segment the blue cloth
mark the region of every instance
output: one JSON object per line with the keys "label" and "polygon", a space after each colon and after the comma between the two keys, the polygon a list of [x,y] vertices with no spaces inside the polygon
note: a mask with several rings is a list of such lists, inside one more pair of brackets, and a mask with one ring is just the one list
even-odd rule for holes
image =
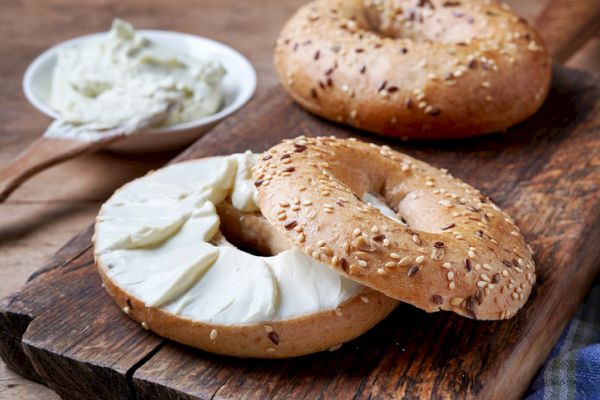
{"label": "blue cloth", "polygon": [[528,390],[525,399],[530,400],[581,400],[600,400],[600,275],[574,317],[563,332],[560,339],[538,373]]}

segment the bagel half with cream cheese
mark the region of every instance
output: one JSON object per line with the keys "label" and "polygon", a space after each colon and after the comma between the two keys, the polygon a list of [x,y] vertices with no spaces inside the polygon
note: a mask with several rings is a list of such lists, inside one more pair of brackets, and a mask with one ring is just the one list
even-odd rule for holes
{"label": "bagel half with cream cheese", "polygon": [[[167,338],[214,353],[242,357],[275,358],[291,357],[334,348],[362,334],[390,313],[399,302],[380,293],[341,276],[296,248],[263,218],[255,202],[256,192],[251,171],[257,155],[246,153],[196,160],[172,165],[135,180],[121,188],[102,206],[95,225],[94,256],[105,288],[121,309],[145,328]],[[259,255],[248,253],[245,248]]]}
{"label": "bagel half with cream cheese", "polygon": [[291,242],[307,254],[348,278],[429,312],[449,310],[474,319],[493,320],[510,318],[524,305],[536,280],[532,251],[512,219],[479,191],[442,170],[391,149],[350,139],[330,137],[307,138],[300,137],[272,147],[260,158],[254,173],[259,193],[259,204],[265,218],[271,223]]}
{"label": "bagel half with cream cheese", "polygon": [[423,139],[468,137],[503,130],[525,119],[538,110],[548,93],[551,77],[551,61],[540,37],[526,21],[493,0],[318,0],[301,7],[284,27],[276,43],[274,55],[275,66],[284,89],[305,109],[322,117],[388,136]]}

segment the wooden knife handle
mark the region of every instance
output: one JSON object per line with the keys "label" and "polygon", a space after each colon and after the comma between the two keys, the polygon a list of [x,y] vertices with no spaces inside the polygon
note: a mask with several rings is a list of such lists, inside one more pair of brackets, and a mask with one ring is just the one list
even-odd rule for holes
{"label": "wooden knife handle", "polygon": [[550,0],[534,23],[544,40],[548,48],[553,59],[560,63],[564,62],[572,55],[590,38],[600,30],[600,0]]}
{"label": "wooden knife handle", "polygon": [[46,168],[83,154],[97,150],[107,144],[104,142],[90,142],[57,138],[40,137],[36,140],[11,162],[6,166],[0,169],[0,202],[2,202],[19,186],[30,177]]}

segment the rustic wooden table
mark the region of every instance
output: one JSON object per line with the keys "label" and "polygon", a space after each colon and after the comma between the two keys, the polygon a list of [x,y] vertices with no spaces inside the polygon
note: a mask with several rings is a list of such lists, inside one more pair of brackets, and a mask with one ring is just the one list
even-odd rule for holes
{"label": "rustic wooden table", "polygon": [[[106,30],[114,17],[118,16],[133,22],[136,27],[162,29],[187,32],[209,37],[231,45],[246,55],[256,67],[259,79],[258,92],[263,91],[277,82],[271,63],[272,44],[283,22],[304,0],[265,0],[246,2],[231,0],[173,0],[168,2],[153,0],[126,3],[113,0],[103,0],[83,2],[76,0],[58,0],[19,1],[4,2],[0,20],[0,93],[0,165],[13,158],[41,133],[49,121],[29,105],[21,90],[21,79],[27,65],[43,50],[66,39],[88,33]],[[18,289],[32,272],[42,264],[44,258],[52,254],[72,236],[90,223],[102,202],[120,185],[166,162],[176,153],[158,154],[138,157],[101,153],[80,158],[51,169],[28,181],[5,203],[0,205],[0,297]],[[23,399],[51,399],[57,396],[49,389],[24,379],[10,371],[0,361],[0,398]],[[572,67],[600,72],[600,39],[594,38],[566,63]],[[545,5],[546,0],[524,2],[508,1],[524,17],[532,21]]]}

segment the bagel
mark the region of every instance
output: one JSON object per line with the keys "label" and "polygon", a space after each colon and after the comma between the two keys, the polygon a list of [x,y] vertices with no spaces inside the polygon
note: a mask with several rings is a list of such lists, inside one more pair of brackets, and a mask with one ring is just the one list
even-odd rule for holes
{"label": "bagel", "polygon": [[122,310],[145,328],[167,338],[214,353],[240,357],[277,358],[297,356],[333,348],[362,334],[390,313],[399,302],[380,293],[340,276],[296,248],[261,216],[255,202],[256,193],[250,169],[255,163],[256,155],[247,153],[208,158],[172,165],[129,183],[115,193],[101,208],[95,225],[94,254],[98,270],[107,291]]}
{"label": "bagel", "polygon": [[[442,170],[391,149],[361,142],[354,139],[338,139],[334,137],[309,138],[301,137],[272,147],[258,162],[255,171],[259,205],[265,218],[295,245],[303,248],[304,252],[348,278],[429,312],[448,310],[473,319],[490,320],[510,318],[524,305],[535,282],[535,269],[531,250],[511,218],[477,190]],[[297,206],[293,209],[280,206],[289,203]]]}
{"label": "bagel", "polygon": [[548,93],[551,77],[551,62],[540,36],[521,18],[510,12],[506,6],[492,1],[464,0],[318,0],[301,7],[285,26],[276,42],[274,57],[275,67],[284,88],[303,108],[322,117],[388,136],[420,139],[461,138],[503,130],[525,119],[538,110]]}

